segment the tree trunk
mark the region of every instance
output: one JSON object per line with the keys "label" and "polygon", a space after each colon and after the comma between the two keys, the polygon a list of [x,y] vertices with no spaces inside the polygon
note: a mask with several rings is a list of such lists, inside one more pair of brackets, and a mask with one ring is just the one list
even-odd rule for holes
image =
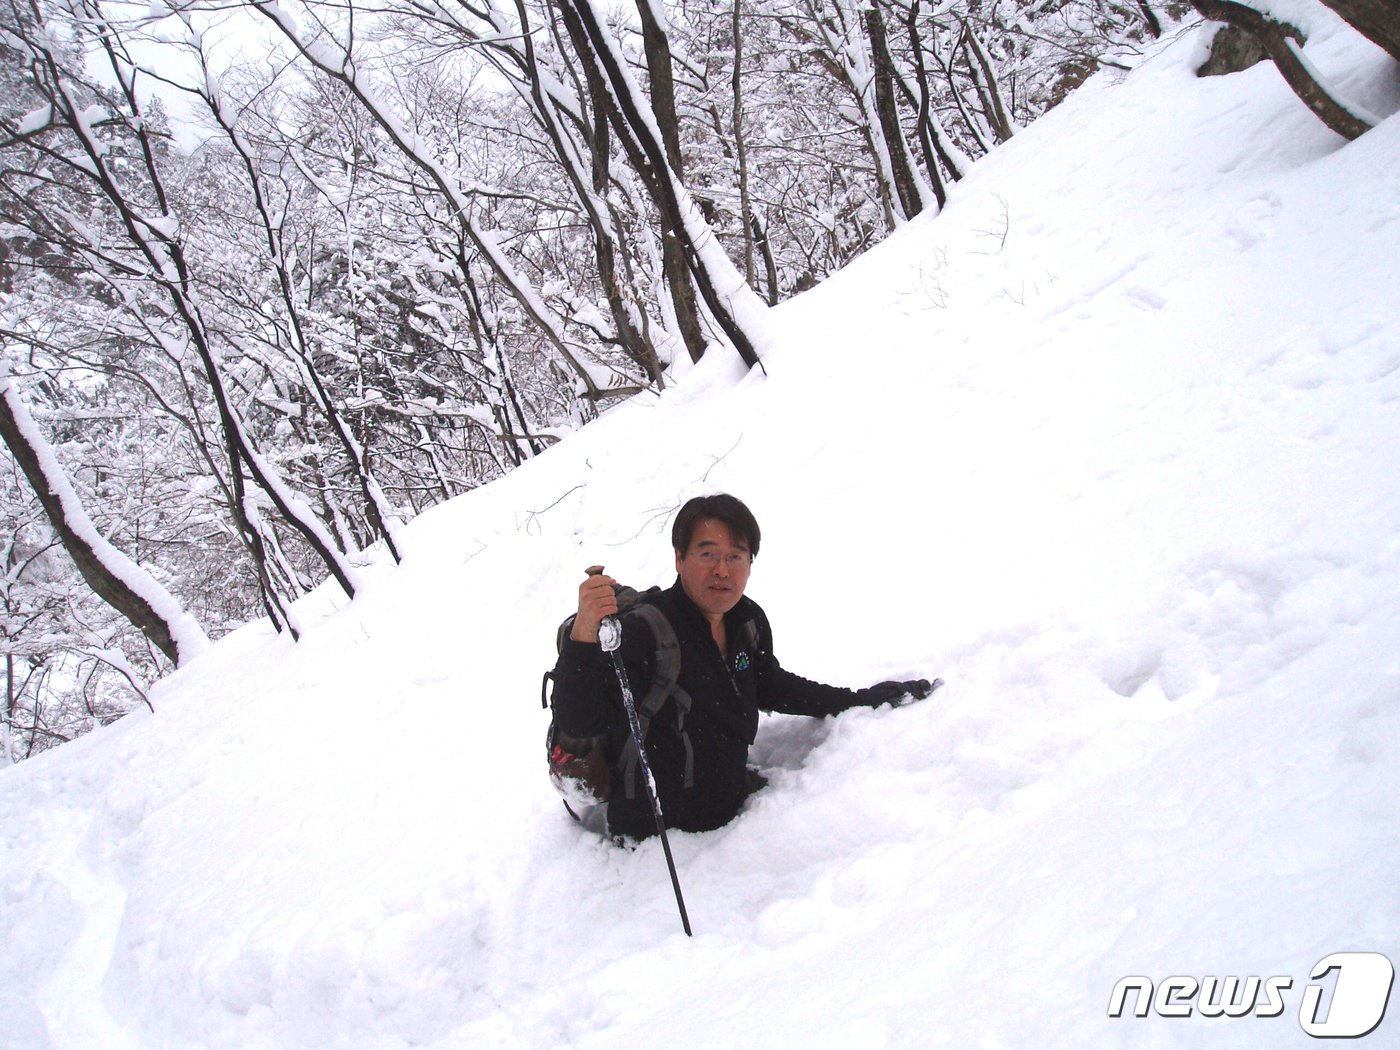
{"label": "tree trunk", "polygon": [[1400,61],[1400,4],[1393,0],[1321,0],[1365,36],[1395,58]]}
{"label": "tree trunk", "polygon": [[924,196],[916,182],[916,177],[898,115],[894,86],[895,75],[882,14],[878,6],[872,6],[863,13],[873,56],[875,109],[888,153],[894,185],[904,218],[911,219],[924,209]]}
{"label": "tree trunk", "polygon": [[[528,13],[523,0],[517,0],[516,8],[522,29],[523,72],[528,79],[531,103],[587,217],[593,234],[594,255],[617,341],[627,356],[641,368],[650,383],[663,386],[663,366],[654,341],[645,333],[623,292],[625,276],[618,257],[622,248],[616,225],[611,220],[607,202],[610,174],[607,89],[595,68],[585,63],[584,82],[594,114],[590,134],[580,118],[579,134],[586,142],[590,171],[581,171],[568,141],[558,107],[543,83],[540,62],[529,27]],[[578,100],[580,112],[585,102]]]}
{"label": "tree trunk", "polygon": [[668,161],[660,133],[643,96],[629,72],[591,0],[560,0],[560,8],[576,19],[585,39],[575,45],[582,51],[586,46],[605,75],[614,105],[614,127],[643,160],[642,172],[649,189],[657,195],[655,202],[664,225],[678,234],[697,288],[713,316],[746,365],[761,366],[758,350],[767,340],[766,307],[747,284],[717,242],[715,235]]}
{"label": "tree trunk", "polygon": [[0,436],[24,473],[77,569],[95,593],[123,616],[176,666],[183,664],[210,644],[202,628],[154,578],[100,535],[8,375],[0,381]]}
{"label": "tree trunk", "polygon": [[924,58],[924,52],[918,29],[919,0],[913,0],[908,10],[905,22],[913,63],[917,91],[916,104],[916,128],[926,171],[939,208],[945,207],[947,193],[937,160],[942,159],[951,177],[956,181],[961,175],[950,159],[942,153],[940,140],[934,126],[931,95]]}
{"label": "tree trunk", "polygon": [[[650,88],[651,108],[661,135],[667,159],[677,179],[683,181],[684,175],[670,46],[665,27],[659,24],[650,0],[637,0]],[[664,277],[670,290],[677,325],[693,362],[703,357],[706,342],[701,323],[696,295],[680,234],[668,225],[662,230],[662,256]]]}
{"label": "tree trunk", "polygon": [[984,100],[983,111],[986,118],[991,124],[999,142],[1005,142],[1013,137],[1016,129],[1010,113],[1010,108],[1004,99],[997,73],[985,46],[977,32],[968,21],[963,20],[964,41],[969,55],[969,67],[973,73],[973,80]]}
{"label": "tree trunk", "polygon": [[1308,63],[1298,54],[1305,37],[1296,27],[1273,19],[1250,7],[1232,0],[1193,0],[1193,4],[1205,17],[1244,29],[1258,38],[1286,81],[1298,96],[1327,127],[1349,140],[1357,138],[1373,125],[1349,110],[1318,81]]}
{"label": "tree trunk", "polygon": [[896,177],[893,154],[896,143],[889,142],[876,103],[876,73],[871,49],[866,46],[860,3],[855,0],[834,0],[816,21],[816,27],[826,52],[820,59],[829,63],[833,73],[851,94],[856,115],[848,117],[857,127],[870,157],[877,192],[887,228],[892,230],[909,218]]}
{"label": "tree trunk", "polygon": [[[755,287],[754,254],[758,224],[753,214],[749,180],[749,170],[746,138],[743,127],[744,115],[742,84],[744,29],[742,17],[742,0],[733,0],[730,27],[734,52],[731,76],[731,132],[734,139],[734,154],[740,205],[740,224],[743,230],[745,281]],[[770,279],[768,286],[769,294],[768,299],[769,305],[776,305],[776,283]]]}
{"label": "tree trunk", "polygon": [[779,279],[776,262],[768,235],[766,223],[761,223],[756,215],[750,214],[749,219],[752,232],[752,239],[763,261],[768,292],[767,300],[770,306],[776,306],[780,298]]}
{"label": "tree trunk", "polygon": [[1159,39],[1162,34],[1162,27],[1161,22],[1148,0],[1137,0],[1137,5],[1150,35],[1155,39]]}

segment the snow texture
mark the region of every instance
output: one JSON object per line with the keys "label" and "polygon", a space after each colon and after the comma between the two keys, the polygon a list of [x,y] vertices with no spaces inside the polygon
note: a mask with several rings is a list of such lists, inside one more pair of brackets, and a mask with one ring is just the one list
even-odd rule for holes
{"label": "snow texture", "polygon": [[[1400,962],[1400,470],[1400,267],[1400,89],[1390,60],[1348,31],[1313,34],[1312,61],[1351,98],[1388,120],[1348,145],[1317,123],[1267,63],[1231,77],[1196,79],[1207,31],[1170,41],[1127,76],[1101,75],[970,171],[938,218],[914,223],[814,291],[774,311],[766,378],[713,353],[664,394],[637,397],[500,481],[422,515],[403,529],[404,564],[369,566],[351,604],[330,584],[301,602],[298,645],[256,622],[226,638],[153,690],[154,708],[0,774],[0,1042],[30,1048],[772,1047],[1269,1048],[1315,1046],[1298,1019],[1313,964],[1334,951],[1381,952]],[[616,850],[569,821],[545,776],[538,682],[588,564],[635,584],[669,581],[668,515],[686,496],[717,489],[744,496],[765,530],[748,591],[769,610],[786,667],[840,685],[939,673],[949,684],[925,703],[828,719],[765,718],[753,754],[772,781],[726,829],[671,839],[696,937],[683,936],[658,843]],[[1279,1017],[1109,1017],[1112,988],[1127,975],[1290,978]],[[1358,1047],[1400,1044],[1400,1005],[1387,1018]]]}

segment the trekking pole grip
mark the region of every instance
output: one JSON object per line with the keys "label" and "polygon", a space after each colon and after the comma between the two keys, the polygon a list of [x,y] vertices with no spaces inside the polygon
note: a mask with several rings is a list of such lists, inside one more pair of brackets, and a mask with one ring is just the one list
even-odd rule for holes
{"label": "trekking pole grip", "polygon": [[[599,643],[602,650],[609,653],[616,651],[620,647],[622,634],[620,623],[616,616],[609,615],[603,618],[599,626]],[[600,565],[592,565],[585,570],[587,576],[592,577],[602,574],[604,567]]]}

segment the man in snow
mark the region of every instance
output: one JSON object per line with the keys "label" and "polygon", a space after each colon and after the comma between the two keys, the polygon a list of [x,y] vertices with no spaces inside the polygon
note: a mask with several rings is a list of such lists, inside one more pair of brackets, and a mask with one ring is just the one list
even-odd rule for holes
{"label": "man in snow", "polygon": [[[698,832],[721,827],[736,815],[755,784],[745,761],[757,730],[759,710],[822,717],[860,706],[872,707],[927,697],[933,688],[927,680],[887,682],[858,691],[815,683],[784,670],[773,654],[772,633],[765,613],[744,592],[760,542],[759,526],[747,506],[729,494],[693,498],[680,510],[671,532],[678,578],[669,589],[654,588],[644,598],[659,609],[674,631],[681,655],[677,685],[646,731],[646,753],[667,827]],[[655,832],[654,815],[634,757],[628,755],[630,735],[616,675],[598,640],[603,619],[619,612],[613,580],[597,570],[580,585],[578,611],[555,668],[554,715],[556,731],[570,738],[604,737],[605,759],[617,776],[606,810],[606,832],[612,836],[641,839]],[[649,690],[658,657],[656,637],[639,615],[631,612],[623,617],[621,655],[633,695],[639,700]],[[600,811],[584,822],[596,827]]]}

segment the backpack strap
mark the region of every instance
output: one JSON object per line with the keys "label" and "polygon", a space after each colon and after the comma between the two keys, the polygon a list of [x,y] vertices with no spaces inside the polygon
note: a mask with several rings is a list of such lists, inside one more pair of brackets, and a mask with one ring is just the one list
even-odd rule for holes
{"label": "backpack strap", "polygon": [[749,652],[751,658],[757,654],[759,646],[759,635],[757,623],[755,619],[750,618],[743,623],[740,629],[740,638],[744,648]]}
{"label": "backpack strap", "polygon": [[[673,627],[660,609],[649,603],[642,603],[634,606],[628,613],[629,618],[634,615],[641,619],[650,632],[655,644],[652,679],[648,691],[636,704],[642,739],[646,738],[652,720],[669,699],[674,702],[677,728],[685,749],[684,788],[692,788],[694,780],[694,763],[692,742],[685,728],[685,720],[692,706],[692,698],[678,685],[681,663],[680,646]],[[638,759],[637,743],[630,735],[620,757],[627,798],[635,799]]]}

